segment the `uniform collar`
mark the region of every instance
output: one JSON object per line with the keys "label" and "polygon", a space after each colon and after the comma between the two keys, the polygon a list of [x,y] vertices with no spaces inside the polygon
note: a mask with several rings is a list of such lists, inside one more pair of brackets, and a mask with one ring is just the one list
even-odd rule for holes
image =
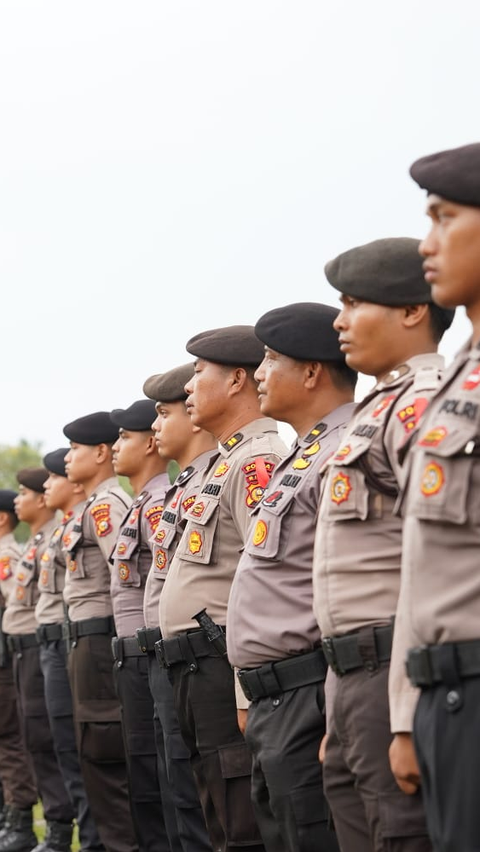
{"label": "uniform collar", "polygon": [[170,482],[169,477],[167,472],[164,472],[153,477],[145,484],[141,490],[141,493],[152,493],[160,489],[170,486]]}
{"label": "uniform collar", "polygon": [[262,417],[254,420],[243,426],[240,430],[235,433],[224,443],[218,443],[219,453],[225,458],[229,456],[240,446],[252,437],[258,437],[259,433],[278,432],[277,423],[273,418],[266,417]]}
{"label": "uniform collar", "polygon": [[372,396],[381,391],[396,387],[401,385],[419,369],[426,366],[442,370],[444,366],[444,357],[438,353],[424,353],[412,357],[396,367],[383,376],[375,386],[369,395]]}
{"label": "uniform collar", "polygon": [[332,411],[328,414],[311,429],[305,436],[297,438],[296,445],[303,447],[308,446],[317,441],[321,441],[323,436],[339,426],[347,423],[352,417],[356,406],[355,402],[349,402],[342,405]]}

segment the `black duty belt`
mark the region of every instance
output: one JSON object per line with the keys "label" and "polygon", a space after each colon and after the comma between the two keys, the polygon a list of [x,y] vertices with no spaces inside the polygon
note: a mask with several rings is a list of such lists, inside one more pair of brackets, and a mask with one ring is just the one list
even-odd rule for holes
{"label": "black duty belt", "polygon": [[263,698],[275,696],[287,691],[324,680],[327,672],[327,663],[322,651],[319,647],[315,651],[278,661],[269,663],[255,669],[241,669],[237,671],[238,680],[247,699],[253,701]]}
{"label": "black duty belt", "polygon": [[198,629],[182,633],[170,639],[161,639],[155,643],[155,652],[158,663],[163,667],[167,668],[179,663],[188,663],[190,671],[193,672],[197,671],[196,659],[203,657],[210,656],[221,657],[202,629]]}
{"label": "black duty belt", "polygon": [[155,643],[161,639],[161,633],[159,627],[153,628],[148,628],[144,627],[136,630],[135,634],[136,636],[136,640],[140,649],[143,653],[155,651]]}
{"label": "black duty belt", "polygon": [[21,655],[22,650],[34,647],[38,647],[38,644],[35,632],[34,634],[26,634],[8,635],[7,642],[9,650],[18,654]]}
{"label": "black duty belt", "polygon": [[146,656],[139,646],[136,637],[125,637],[127,638],[112,637],[112,653],[115,661],[119,667],[123,664],[124,658],[131,657],[141,657]]}
{"label": "black duty belt", "polygon": [[42,624],[37,627],[36,634],[36,639],[39,644],[51,641],[57,641],[63,638],[63,624],[59,623],[55,624]]}
{"label": "black duty belt", "polygon": [[102,634],[111,635],[115,633],[115,625],[113,615],[106,617],[97,617],[76,621],[72,621],[68,620],[63,623],[63,637],[74,647],[79,637]]}
{"label": "black duty belt", "polygon": [[408,652],[407,667],[407,673],[413,685],[419,687],[428,687],[440,683],[451,685],[451,676],[453,671],[458,678],[463,678],[480,675],[480,639],[455,643],[446,643],[439,645],[432,645],[413,648]]}
{"label": "black duty belt", "polygon": [[368,671],[373,671],[378,668],[379,663],[389,661],[391,657],[393,630],[392,624],[387,626],[363,628],[354,633],[336,637],[322,638],[322,646],[327,662],[331,668],[338,676],[342,676],[351,671],[362,668]]}

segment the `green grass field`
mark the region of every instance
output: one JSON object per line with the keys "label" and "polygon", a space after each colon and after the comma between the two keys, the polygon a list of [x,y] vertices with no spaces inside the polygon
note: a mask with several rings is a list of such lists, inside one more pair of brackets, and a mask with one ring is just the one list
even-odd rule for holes
{"label": "green grass field", "polygon": [[[34,827],[35,833],[39,841],[44,841],[46,826],[40,801],[33,809]],[[78,838],[78,828],[75,826],[73,837],[72,847],[71,848],[72,852],[79,852],[80,848],[80,844]]]}

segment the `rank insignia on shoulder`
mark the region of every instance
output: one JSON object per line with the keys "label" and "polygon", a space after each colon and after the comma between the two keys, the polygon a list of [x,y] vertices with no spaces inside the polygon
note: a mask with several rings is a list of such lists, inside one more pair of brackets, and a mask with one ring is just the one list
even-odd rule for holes
{"label": "rank insignia on shoulder", "polygon": [[268,533],[268,528],[266,522],[261,519],[257,521],[253,534],[252,540],[253,546],[260,547],[264,543],[267,537]]}
{"label": "rank insignia on shoulder", "polygon": [[94,506],[90,511],[95,523],[95,530],[98,537],[104,537],[110,533],[113,529],[110,517],[110,503],[102,503]]}
{"label": "rank insignia on shoulder", "polygon": [[310,443],[314,441],[322,434],[328,429],[327,424],[323,422],[318,423],[304,439],[305,442]]}
{"label": "rank insignia on shoulder", "polygon": [[11,562],[10,557],[5,557],[0,560],[0,581],[7,580],[11,575]]}
{"label": "rank insignia on shoulder", "polygon": [[145,516],[151,528],[152,534],[156,531],[163,511],[163,505],[156,505],[151,507],[145,512]]}
{"label": "rank insignia on shoulder", "polygon": [[379,403],[372,413],[372,417],[377,417],[387,409],[388,409],[396,398],[396,394],[392,394],[383,398]]}
{"label": "rank insignia on shoulder", "polygon": [[428,431],[418,442],[419,446],[434,447],[438,446],[448,435],[448,430],[444,427],[437,427]]}
{"label": "rank insignia on shoulder", "polygon": [[243,440],[243,433],[237,432],[229,439],[223,445],[222,443],[223,448],[227,451],[231,451],[237,444]]}
{"label": "rank insignia on shoulder", "polygon": [[118,571],[120,579],[125,582],[129,578],[130,574],[130,570],[127,564],[123,562],[121,562],[118,567]]}
{"label": "rank insignia on shoulder", "polygon": [[167,561],[167,557],[165,551],[161,549],[158,549],[155,556],[155,565],[156,569],[161,571],[165,566]]}
{"label": "rank insignia on shoulder", "polygon": [[262,499],[267,484],[275,467],[274,463],[260,457],[243,466],[241,471],[245,474],[247,495],[246,496],[246,504],[249,508],[255,505]]}
{"label": "rank insignia on shoulder", "polygon": [[331,484],[331,501],[338,505],[348,500],[352,487],[349,476],[343,473],[339,473],[333,477]]}
{"label": "rank insignia on shoulder", "polygon": [[192,555],[198,554],[201,550],[203,545],[203,541],[201,533],[195,530],[190,533],[188,544],[188,549]]}
{"label": "rank insignia on shoulder", "polygon": [[213,474],[213,476],[217,478],[223,476],[227,473],[230,468],[230,467],[226,462],[222,462],[215,470]]}
{"label": "rank insignia on shoulder", "polygon": [[467,377],[462,384],[461,389],[466,390],[473,390],[477,388],[480,383],[480,365],[471,370]]}
{"label": "rank insignia on shoulder", "polygon": [[421,487],[421,492],[427,497],[433,496],[440,491],[444,484],[445,480],[443,468],[436,462],[427,463],[422,476]]}

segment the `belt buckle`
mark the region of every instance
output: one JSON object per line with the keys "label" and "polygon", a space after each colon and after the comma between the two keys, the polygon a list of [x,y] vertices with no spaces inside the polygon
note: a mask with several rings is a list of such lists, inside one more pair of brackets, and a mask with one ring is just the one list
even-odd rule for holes
{"label": "belt buckle", "polygon": [[328,664],[332,670],[337,676],[341,676],[345,674],[345,670],[338,663],[334,645],[334,641],[332,637],[322,638],[322,648]]}
{"label": "belt buckle", "polygon": [[169,666],[165,656],[164,649],[164,640],[162,639],[154,643],[154,649],[156,658],[159,665],[163,668],[168,668]]}
{"label": "belt buckle", "polygon": [[252,701],[254,700],[245,677],[249,670],[239,669],[236,672],[237,677],[243,692],[248,701]]}
{"label": "belt buckle", "polygon": [[409,650],[407,661],[407,673],[412,683],[416,686],[433,686],[434,680],[431,662],[430,651],[428,645],[422,645]]}

